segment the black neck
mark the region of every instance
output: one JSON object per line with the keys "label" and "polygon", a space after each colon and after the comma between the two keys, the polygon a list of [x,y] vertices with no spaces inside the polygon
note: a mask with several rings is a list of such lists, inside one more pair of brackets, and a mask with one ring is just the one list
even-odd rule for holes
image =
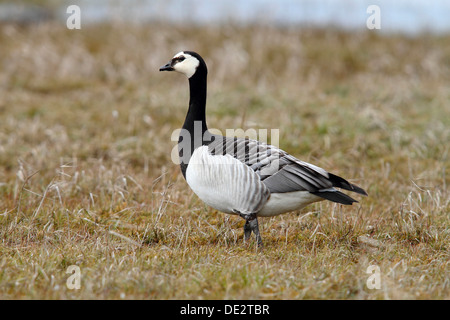
{"label": "black neck", "polygon": [[189,107],[182,130],[180,134],[178,148],[181,162],[180,166],[184,177],[186,177],[186,170],[191,156],[195,149],[210,142],[209,133],[207,127],[205,114],[207,89],[207,72],[206,67],[200,65],[194,75],[189,79],[190,95]]}
{"label": "black neck", "polygon": [[194,124],[196,121],[200,121],[202,125],[202,133],[204,133],[207,129],[205,112],[206,106],[207,84],[207,76],[206,72],[199,72],[202,70],[198,70],[189,80],[190,95],[189,108],[184,123],[183,128],[194,134]]}

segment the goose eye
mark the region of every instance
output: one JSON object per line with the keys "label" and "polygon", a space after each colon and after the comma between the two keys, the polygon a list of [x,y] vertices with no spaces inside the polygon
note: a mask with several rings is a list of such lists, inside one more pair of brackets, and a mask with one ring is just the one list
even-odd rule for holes
{"label": "goose eye", "polygon": [[181,61],[185,60],[185,57],[183,56],[181,56],[174,59],[178,62],[183,62]]}

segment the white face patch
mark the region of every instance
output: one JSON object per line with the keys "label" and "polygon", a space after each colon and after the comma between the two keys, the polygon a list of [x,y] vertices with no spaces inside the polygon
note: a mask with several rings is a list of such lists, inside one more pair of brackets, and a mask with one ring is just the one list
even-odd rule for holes
{"label": "white face patch", "polygon": [[175,55],[173,59],[178,59],[176,58],[184,57],[185,59],[176,63],[173,67],[175,71],[179,72],[186,75],[188,78],[192,77],[195,73],[200,63],[198,59],[191,55],[183,52],[180,52]]}

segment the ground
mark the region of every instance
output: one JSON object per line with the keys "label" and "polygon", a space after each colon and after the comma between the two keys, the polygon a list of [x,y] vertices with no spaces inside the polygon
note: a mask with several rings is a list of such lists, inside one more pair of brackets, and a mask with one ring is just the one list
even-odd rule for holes
{"label": "ground", "polygon": [[[345,32],[332,29],[320,30],[299,28],[247,27],[230,26],[205,28],[185,28],[160,24],[138,25],[88,25],[79,30],[68,30],[63,22],[26,26],[0,25],[0,247],[0,299],[450,299],[449,258],[450,236],[449,226],[450,56],[450,37],[424,34],[419,36],[383,35],[376,31]],[[360,202],[349,207],[323,201],[301,211],[259,220],[265,247],[259,251],[254,242],[243,244],[243,219],[215,211],[202,203],[189,189],[171,155],[175,146],[173,132],[183,123],[188,101],[188,84],[183,75],[157,72],[159,68],[181,49],[199,51],[209,66],[207,119],[210,128],[278,129],[280,147],[302,160],[316,164],[366,189],[369,197],[355,196]],[[79,266],[80,289],[71,289],[70,278],[69,266]]]}

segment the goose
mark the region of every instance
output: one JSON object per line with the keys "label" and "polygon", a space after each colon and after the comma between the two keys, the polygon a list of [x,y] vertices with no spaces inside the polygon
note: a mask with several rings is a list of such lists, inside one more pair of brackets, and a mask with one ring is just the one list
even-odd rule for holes
{"label": "goose", "polygon": [[208,129],[205,116],[207,88],[207,66],[204,60],[198,53],[191,51],[183,51],[178,53],[166,64],[158,70],[163,71],[174,71],[184,74],[188,78],[190,95],[188,111],[178,139],[178,147],[181,172],[188,185],[199,198],[208,205],[217,210],[228,214],[237,215],[244,219],[244,242],[249,240],[253,231],[256,238],[258,247],[262,247],[262,240],[259,229],[258,217],[269,217],[301,209],[314,202],[326,200],[346,205],[350,205],[357,201],[336,188],[342,189],[363,195],[367,195],[366,191],[342,178],[312,164],[300,160],[277,147],[247,138],[227,137],[211,133]]}

